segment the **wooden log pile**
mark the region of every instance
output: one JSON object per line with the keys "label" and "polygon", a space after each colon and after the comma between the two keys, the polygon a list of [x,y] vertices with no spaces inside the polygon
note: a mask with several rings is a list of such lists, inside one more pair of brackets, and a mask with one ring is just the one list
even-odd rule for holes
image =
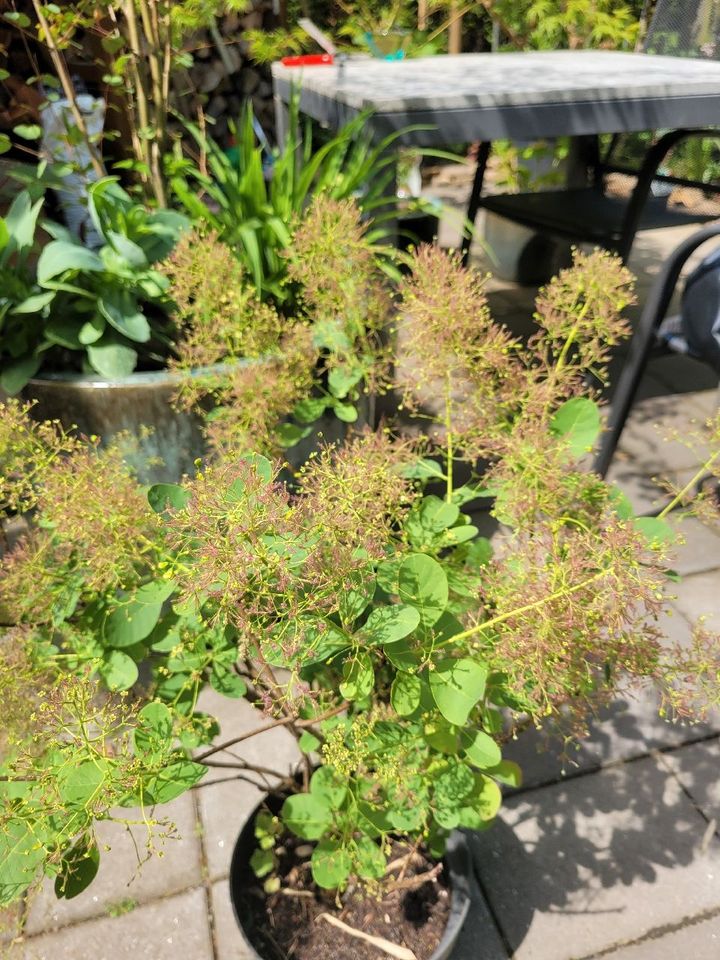
{"label": "wooden log pile", "polygon": [[212,136],[223,144],[229,139],[228,122],[239,119],[246,99],[251,99],[255,115],[270,139],[274,139],[274,117],[271,80],[269,67],[259,65],[250,58],[247,43],[244,38],[246,31],[267,28],[275,23],[271,0],[256,0],[252,10],[244,14],[228,14],[218,20],[217,31],[203,31],[191,45],[195,64],[190,71],[193,84],[205,101],[205,112],[213,121]]}

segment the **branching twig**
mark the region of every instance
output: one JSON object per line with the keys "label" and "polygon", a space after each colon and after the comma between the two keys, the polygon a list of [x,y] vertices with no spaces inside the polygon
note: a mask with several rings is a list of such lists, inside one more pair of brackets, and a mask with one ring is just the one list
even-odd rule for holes
{"label": "branching twig", "polygon": [[75,90],[72,83],[65,60],[57,45],[39,0],[32,0],[33,6],[53,63],[77,127],[87,147],[94,172],[101,178],[106,174],[100,157],[95,146],[92,142],[83,116],[78,105]]}
{"label": "branching twig", "polygon": [[427,871],[409,878],[401,879],[390,882],[386,888],[387,892],[389,893],[401,890],[413,889],[433,880],[442,872],[443,867],[442,863],[438,863],[434,867]]}
{"label": "branching twig", "polygon": [[309,729],[314,725],[339,714],[348,708],[348,702],[343,702],[342,704],[311,720],[297,720],[296,718],[284,717],[270,722],[215,746],[194,758],[198,762],[203,762],[207,757],[211,756],[236,744],[267,731],[282,726],[287,726],[293,723],[299,729]]}

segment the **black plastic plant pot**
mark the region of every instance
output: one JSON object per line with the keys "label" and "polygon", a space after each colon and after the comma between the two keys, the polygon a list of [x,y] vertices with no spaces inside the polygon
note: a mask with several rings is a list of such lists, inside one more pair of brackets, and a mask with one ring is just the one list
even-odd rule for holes
{"label": "black plastic plant pot", "polygon": [[[449,877],[451,892],[451,902],[449,918],[442,938],[429,960],[450,960],[470,910],[476,883],[473,872],[471,852],[465,834],[455,830],[448,839],[446,853],[443,861]],[[243,893],[248,887],[257,882],[249,863],[256,846],[254,831],[255,818],[264,804],[273,809],[275,797],[257,806],[240,833],[232,857],[229,880],[230,886],[230,895],[236,919],[247,948],[247,956],[253,960],[267,960],[269,958],[258,953],[245,927],[246,919],[243,903]],[[353,960],[350,954],[344,956],[338,955],[337,960]],[[278,799],[277,808],[281,805]]]}

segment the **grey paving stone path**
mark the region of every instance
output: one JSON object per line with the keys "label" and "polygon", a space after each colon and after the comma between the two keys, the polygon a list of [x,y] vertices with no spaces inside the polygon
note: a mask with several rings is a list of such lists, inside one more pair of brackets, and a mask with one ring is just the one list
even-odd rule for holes
{"label": "grey paving stone path", "polygon": [[[720,716],[701,726],[671,726],[658,718],[651,692],[634,699],[622,698],[594,721],[590,740],[565,757],[561,745],[529,734],[511,749],[525,769],[525,787],[508,797],[497,827],[473,840],[480,890],[454,960],[669,960],[688,955],[695,960],[718,960],[720,951]],[[169,811],[178,829],[147,862],[143,834],[111,828],[101,832],[105,848],[98,880],[84,896],[60,904],[48,888],[29,906],[15,943],[8,940],[17,929],[11,912],[0,935],[0,956],[21,960],[249,960],[234,923],[226,880],[235,836],[259,796],[248,784],[224,782],[217,770],[215,781],[178,800]],[[649,508],[659,498],[653,479],[662,473],[682,482],[696,464],[683,445],[661,439],[700,423],[718,407],[717,382],[705,368],[687,359],[653,361],[612,473],[638,508]],[[661,623],[668,639],[683,641],[699,614],[720,627],[720,536],[689,520],[677,567],[684,579],[671,588],[671,614]],[[532,293],[493,281],[489,298],[498,318],[519,330],[526,329]],[[639,292],[643,297],[662,257],[682,237],[682,232],[643,235],[632,265],[640,271]],[[272,731],[238,751],[285,773],[294,761],[292,741],[280,731]],[[217,709],[224,737],[254,725],[255,711],[246,704],[208,699],[205,709]],[[353,960],[352,947],[338,944],[338,960]]]}

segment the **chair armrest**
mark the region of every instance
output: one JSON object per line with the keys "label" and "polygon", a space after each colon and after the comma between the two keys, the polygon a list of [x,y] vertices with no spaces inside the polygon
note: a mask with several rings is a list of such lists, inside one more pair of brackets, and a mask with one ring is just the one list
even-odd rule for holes
{"label": "chair armrest", "polygon": [[720,130],[704,128],[671,131],[664,135],[647,151],[638,175],[636,184],[627,207],[623,221],[621,245],[617,252],[626,261],[639,225],[644,207],[646,203],[655,177],[664,159],[678,143],[690,138],[720,137]]}
{"label": "chair armrest", "polygon": [[648,361],[651,350],[656,339],[656,333],[665,316],[682,270],[688,259],[702,244],[715,237],[720,237],[720,220],[693,234],[677,247],[665,261],[645,304],[636,330],[632,337],[629,350],[618,381],[611,407],[607,425],[593,469],[604,477],[608,470]]}
{"label": "chair armrest", "polygon": [[665,261],[652,287],[640,320],[639,329],[657,330],[665,316],[682,270],[690,256],[702,245],[709,240],[720,235],[720,220],[694,233],[679,245]]}

